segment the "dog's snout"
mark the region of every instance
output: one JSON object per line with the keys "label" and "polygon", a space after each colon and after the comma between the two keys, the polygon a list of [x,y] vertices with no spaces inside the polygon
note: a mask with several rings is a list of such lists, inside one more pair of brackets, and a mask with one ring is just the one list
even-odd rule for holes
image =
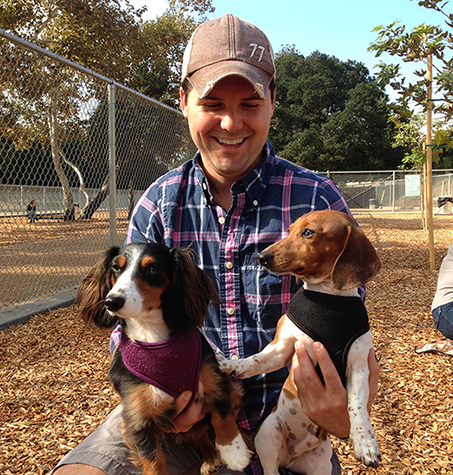
{"label": "dog's snout", "polygon": [[261,265],[265,266],[263,267],[268,267],[273,261],[274,260],[274,256],[271,252],[265,251],[264,251],[258,255],[258,259]]}
{"label": "dog's snout", "polygon": [[119,310],[123,307],[125,302],[125,298],[121,296],[117,295],[108,295],[105,300],[105,305],[107,309],[113,312],[115,312]]}

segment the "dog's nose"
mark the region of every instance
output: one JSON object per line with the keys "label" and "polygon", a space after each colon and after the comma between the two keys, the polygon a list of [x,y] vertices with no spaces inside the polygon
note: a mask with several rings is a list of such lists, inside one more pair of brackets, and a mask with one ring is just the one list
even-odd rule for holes
{"label": "dog's nose", "polygon": [[265,267],[269,266],[272,262],[274,258],[273,254],[270,252],[264,251],[258,255],[258,259],[261,265],[262,265]]}
{"label": "dog's nose", "polygon": [[119,310],[123,307],[125,302],[125,298],[121,296],[117,295],[108,295],[105,300],[105,306],[106,306],[108,310],[115,312]]}

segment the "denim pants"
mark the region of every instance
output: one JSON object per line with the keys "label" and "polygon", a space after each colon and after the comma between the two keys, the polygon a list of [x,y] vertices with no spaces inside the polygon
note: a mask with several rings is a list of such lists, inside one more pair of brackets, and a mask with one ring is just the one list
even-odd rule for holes
{"label": "denim pants", "polygon": [[439,306],[432,311],[433,320],[435,328],[441,332],[443,336],[449,339],[453,339],[453,302]]}

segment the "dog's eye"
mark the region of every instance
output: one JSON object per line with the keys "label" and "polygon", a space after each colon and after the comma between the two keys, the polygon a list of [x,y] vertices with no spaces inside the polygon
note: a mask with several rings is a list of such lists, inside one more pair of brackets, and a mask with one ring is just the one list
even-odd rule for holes
{"label": "dog's eye", "polygon": [[148,265],[144,270],[146,274],[155,274],[159,272],[160,272],[159,268],[154,265]]}
{"label": "dog's eye", "polygon": [[117,263],[113,263],[111,267],[114,272],[117,273],[121,271],[121,268],[119,264]]}
{"label": "dog's eye", "polygon": [[305,237],[311,237],[314,233],[314,231],[307,228],[302,232],[302,236]]}

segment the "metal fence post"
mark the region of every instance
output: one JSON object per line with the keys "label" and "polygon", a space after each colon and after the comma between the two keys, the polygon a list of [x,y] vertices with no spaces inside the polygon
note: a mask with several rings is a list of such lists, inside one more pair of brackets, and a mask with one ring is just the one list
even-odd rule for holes
{"label": "metal fence post", "polygon": [[110,247],[117,244],[116,206],[116,144],[115,121],[115,84],[112,83],[108,85],[108,118],[109,140],[109,216],[110,230],[109,237]]}
{"label": "metal fence post", "polygon": [[424,194],[422,190],[423,188],[423,176],[421,171],[418,171],[418,173],[420,177],[420,209],[423,216],[424,202]]}
{"label": "metal fence post", "polygon": [[393,171],[393,182],[392,199],[392,211],[395,212],[395,206],[396,188],[396,171]]}

